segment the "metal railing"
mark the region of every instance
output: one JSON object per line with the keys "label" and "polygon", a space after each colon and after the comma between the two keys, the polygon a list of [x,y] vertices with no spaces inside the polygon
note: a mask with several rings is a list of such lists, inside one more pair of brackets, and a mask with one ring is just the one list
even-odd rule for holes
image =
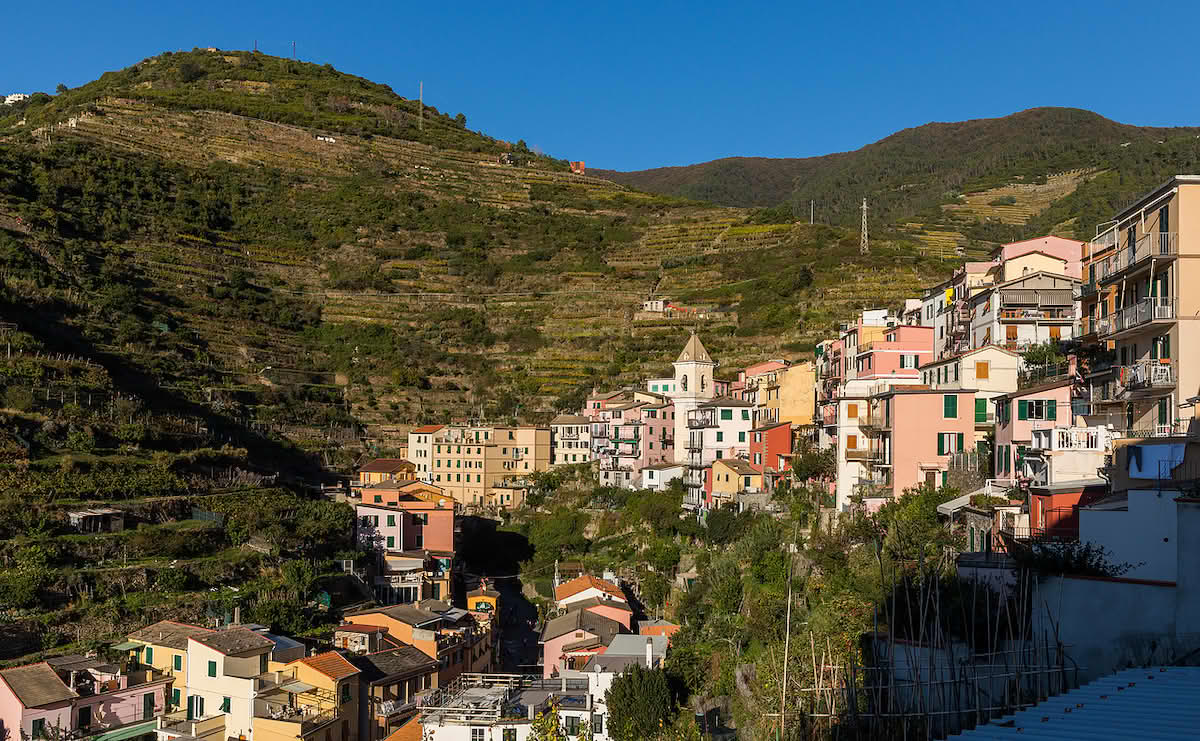
{"label": "metal railing", "polygon": [[1170,297],[1150,297],[1141,300],[1130,306],[1123,308],[1117,313],[1113,315],[1114,321],[1110,333],[1125,331],[1155,321],[1176,319],[1177,305],[1177,299]]}
{"label": "metal railing", "polygon": [[1118,383],[1130,390],[1138,390],[1160,388],[1170,388],[1175,386],[1173,367],[1170,363],[1152,359],[1140,361],[1134,364],[1120,368],[1118,374]]}
{"label": "metal railing", "polygon": [[1128,245],[1100,263],[1100,280],[1113,280],[1121,273],[1152,257],[1169,257],[1178,255],[1178,234],[1174,232],[1151,232],[1136,240],[1133,245]]}
{"label": "metal railing", "polygon": [[1095,281],[1089,280],[1088,282],[1082,283],[1077,287],[1075,297],[1078,300],[1084,299],[1096,294],[1098,291],[1098,286]]}

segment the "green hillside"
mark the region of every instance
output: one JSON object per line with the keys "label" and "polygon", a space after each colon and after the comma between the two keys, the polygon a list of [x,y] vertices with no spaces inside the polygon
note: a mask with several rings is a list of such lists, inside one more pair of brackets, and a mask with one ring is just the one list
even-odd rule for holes
{"label": "green hillside", "polygon": [[[599,171],[604,176],[631,187],[741,206],[779,206],[782,214],[794,211],[806,220],[810,200],[817,202],[822,222],[850,226],[858,222],[862,197],[869,198],[873,220],[935,247],[941,234],[949,245],[981,246],[1051,231],[1086,239],[1116,208],[1168,176],[1200,167],[1200,128],[1154,128],[1123,125],[1082,109],[1036,108],[1001,118],[948,123],[933,123],[899,132],[856,151],[802,159],[731,158],[690,166],[622,173]],[[1053,209],[1040,188],[1056,177],[1069,182],[1067,190],[1051,188]]]}

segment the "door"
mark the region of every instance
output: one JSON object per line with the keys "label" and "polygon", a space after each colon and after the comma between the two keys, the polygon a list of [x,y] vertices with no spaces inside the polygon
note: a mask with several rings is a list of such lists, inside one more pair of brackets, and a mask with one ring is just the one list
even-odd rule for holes
{"label": "door", "polygon": [[195,704],[196,696],[189,695],[187,699],[186,719],[191,720],[196,719],[195,708]]}
{"label": "door", "polygon": [[937,488],[937,471],[930,470],[925,472],[924,479],[925,485],[931,488]]}
{"label": "door", "polygon": [[85,706],[78,709],[77,728],[82,729],[87,729],[91,727],[92,713],[92,706]]}
{"label": "door", "polygon": [[143,697],[143,720],[151,720],[154,716],[155,702],[154,693],[146,693]]}
{"label": "door", "polygon": [[1164,205],[1159,210],[1159,254],[1168,254],[1170,247],[1170,238],[1169,205]]}

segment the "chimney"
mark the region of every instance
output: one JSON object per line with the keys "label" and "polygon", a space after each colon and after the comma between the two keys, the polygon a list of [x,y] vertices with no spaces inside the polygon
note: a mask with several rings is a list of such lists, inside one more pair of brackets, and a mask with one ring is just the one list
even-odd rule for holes
{"label": "chimney", "polygon": [[646,638],[645,647],[646,665],[647,669],[653,669],[653,644],[651,636],[647,636]]}
{"label": "chimney", "polygon": [[233,625],[241,625],[240,616],[240,606],[235,606],[233,613]]}

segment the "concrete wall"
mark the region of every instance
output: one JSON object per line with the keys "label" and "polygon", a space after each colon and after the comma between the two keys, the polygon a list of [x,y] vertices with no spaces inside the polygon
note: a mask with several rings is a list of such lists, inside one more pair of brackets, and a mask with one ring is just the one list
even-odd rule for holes
{"label": "concrete wall", "polygon": [[1195,636],[1176,636],[1176,587],[1168,583],[1160,584],[1123,579],[1072,577],[1045,577],[1034,588],[1033,630],[1036,635],[1057,636],[1066,646],[1065,652],[1080,668],[1080,683],[1085,682],[1131,665],[1168,662],[1185,653],[1193,642],[1200,648]]}
{"label": "concrete wall", "polygon": [[1112,510],[1080,509],[1079,514],[1079,541],[1100,544],[1110,552],[1109,560],[1115,563],[1129,563],[1135,567],[1122,575],[1127,578],[1175,581],[1177,576],[1177,509],[1173,493],[1153,490],[1130,490],[1128,494],[1128,511]]}

